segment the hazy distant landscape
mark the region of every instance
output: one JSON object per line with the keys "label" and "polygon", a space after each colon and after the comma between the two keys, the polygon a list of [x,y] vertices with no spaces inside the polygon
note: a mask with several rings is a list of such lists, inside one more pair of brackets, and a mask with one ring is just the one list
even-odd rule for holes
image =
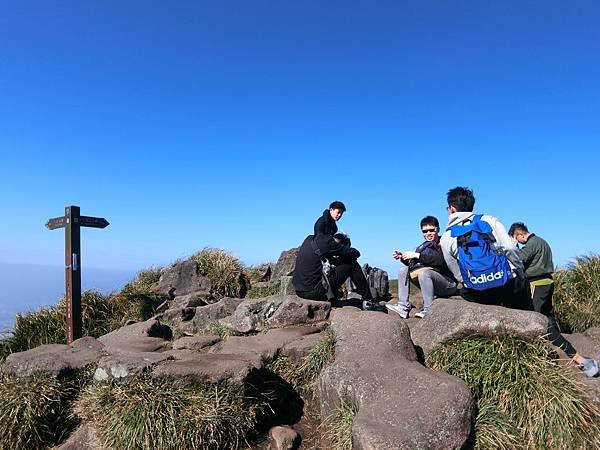
{"label": "hazy distant landscape", "polygon": [[[52,266],[28,264],[16,264],[0,263],[0,283],[3,288],[0,294],[0,330],[4,331],[13,327],[15,314],[22,312],[39,309],[40,307],[55,304],[64,294],[64,268],[59,266]],[[130,281],[136,275],[136,271],[88,268],[82,274],[82,289],[96,289],[104,293],[120,290],[126,282]]]}

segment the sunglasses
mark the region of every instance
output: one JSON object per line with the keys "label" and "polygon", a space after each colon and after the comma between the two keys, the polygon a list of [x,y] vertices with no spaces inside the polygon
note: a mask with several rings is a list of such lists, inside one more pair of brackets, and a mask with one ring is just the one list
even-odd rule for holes
{"label": "sunglasses", "polygon": [[433,229],[422,229],[422,233],[425,234],[430,232],[434,233],[438,231],[437,230],[436,228],[431,228]]}

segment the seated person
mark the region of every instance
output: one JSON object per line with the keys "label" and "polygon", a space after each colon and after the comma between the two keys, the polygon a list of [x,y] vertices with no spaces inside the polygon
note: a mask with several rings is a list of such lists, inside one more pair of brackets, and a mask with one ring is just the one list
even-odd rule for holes
{"label": "seated person", "polygon": [[332,236],[338,232],[338,228],[336,222],[340,220],[346,210],[345,204],[340,201],[334,201],[329,206],[329,208],[324,211],[321,217],[315,222],[314,229],[314,235],[324,234]]}
{"label": "seated person", "polygon": [[528,230],[527,226],[521,222],[516,222],[511,225],[508,233],[517,243],[523,246],[519,254],[524,266],[524,273],[527,283],[527,291],[532,301],[532,306],[535,311],[548,317],[547,338],[556,346],[562,349],[578,366],[589,377],[594,377],[598,375],[600,369],[596,360],[580,355],[570,342],[562,336],[559,330],[554,312],[552,299],[554,290],[554,282],[553,278],[554,266],[551,248],[545,240]]}
{"label": "seated person", "polygon": [[386,304],[388,310],[395,312],[406,320],[410,311],[409,296],[410,285],[409,280],[420,286],[423,303],[423,309],[414,316],[421,319],[427,314],[435,296],[450,296],[455,294],[457,286],[455,281],[445,262],[440,243],[438,219],[432,216],[427,216],[421,220],[420,225],[425,241],[413,252],[408,251],[400,252],[396,250],[392,255],[395,259],[399,259],[406,265],[400,268],[398,278],[398,291],[399,299],[397,305]]}
{"label": "seated person", "polygon": [[[348,277],[356,284],[356,291],[363,297],[363,309],[370,310],[377,310],[381,309],[372,294],[366,279],[357,259],[360,255],[359,251],[348,244],[346,235],[340,234],[332,236],[322,234],[308,236],[301,245],[297,257],[292,282],[298,296],[305,299],[314,300],[326,300],[332,297],[328,290],[336,293]],[[326,275],[323,269],[323,262],[330,267]],[[333,262],[334,266],[329,266],[329,262]]]}

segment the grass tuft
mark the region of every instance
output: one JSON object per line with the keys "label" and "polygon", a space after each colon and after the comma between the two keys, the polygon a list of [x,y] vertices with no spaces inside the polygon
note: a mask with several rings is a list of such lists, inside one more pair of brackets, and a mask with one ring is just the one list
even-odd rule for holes
{"label": "grass tuft", "polygon": [[218,299],[225,297],[240,297],[241,291],[245,288],[239,283],[239,278],[243,271],[243,267],[240,261],[231,254],[220,249],[210,248],[204,248],[192,257],[196,263],[200,273],[210,279],[212,288],[212,294]]}
{"label": "grass tuft", "polygon": [[589,255],[576,258],[574,262],[569,265],[566,270],[556,271],[555,276],[555,292],[553,298],[553,302],[556,314],[562,329],[566,332],[582,332],[591,327],[600,327],[600,255]]}
{"label": "grass tuft", "polygon": [[300,363],[295,364],[285,355],[280,355],[267,365],[267,369],[273,372],[292,385],[294,388],[306,391],[312,391],[316,381],[323,368],[330,362],[333,357],[334,352],[335,338],[333,331],[329,328],[326,333],[326,337],[310,350]]}
{"label": "grass tuft", "polygon": [[560,363],[543,339],[529,340],[511,337],[493,339],[469,338],[444,344],[426,355],[426,364],[437,370],[442,370],[463,379],[469,387],[478,405],[475,434],[475,449],[489,448],[492,442],[494,448],[592,448],[600,446],[600,413],[597,408],[588,398],[565,364]]}
{"label": "grass tuft", "polygon": [[5,376],[0,378],[0,449],[39,449],[54,445],[60,442],[63,437],[76,426],[77,422],[71,415],[72,404],[77,394],[92,377],[92,368],[88,367],[62,379],[43,375],[39,375],[26,379],[17,379]]}
{"label": "grass tuft", "polygon": [[332,450],[352,450],[352,429],[355,417],[358,411],[358,408],[356,404],[347,402],[343,400],[333,413],[326,418],[324,424],[326,429],[326,433],[331,445]]}
{"label": "grass tuft", "polygon": [[209,449],[235,449],[244,446],[246,434],[255,426],[259,409],[259,405],[244,397],[243,388],[239,387],[198,383],[181,384],[170,379],[154,379],[147,375],[125,382],[98,383],[89,386],[75,403],[75,413],[84,420],[94,422],[101,437],[107,445],[116,449],[162,449],[166,450],[186,448]]}

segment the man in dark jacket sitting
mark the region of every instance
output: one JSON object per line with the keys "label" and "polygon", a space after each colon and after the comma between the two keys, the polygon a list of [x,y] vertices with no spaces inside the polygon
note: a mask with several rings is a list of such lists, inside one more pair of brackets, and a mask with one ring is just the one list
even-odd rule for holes
{"label": "man in dark jacket sitting", "polygon": [[360,255],[359,251],[349,246],[346,235],[338,234],[332,236],[324,234],[317,235],[309,235],[302,244],[298,253],[292,281],[297,295],[302,298],[312,300],[326,300],[331,297],[331,292],[328,296],[328,289],[336,293],[347,278],[351,279],[356,286],[356,290],[363,298],[363,309],[374,310],[382,309],[375,300],[368,286],[367,281],[357,259]]}
{"label": "man in dark jacket sitting", "polygon": [[405,265],[399,270],[398,281],[398,288],[399,296],[398,305],[386,304],[387,309],[399,314],[402,318],[407,319],[410,310],[409,295],[410,286],[409,279],[420,287],[423,300],[423,309],[414,316],[421,319],[427,314],[435,296],[450,296],[455,294],[457,285],[453,276],[447,266],[440,246],[439,227],[439,222],[437,218],[432,216],[427,216],[420,221],[421,231],[425,240],[414,252],[408,251],[394,251],[392,255],[396,260],[400,259]]}
{"label": "man in dark jacket sitting", "polygon": [[345,204],[340,201],[335,201],[330,204],[329,208],[324,211],[321,217],[318,218],[314,226],[314,235],[324,234],[332,236],[338,232],[338,228],[336,222],[340,220],[346,210]]}

